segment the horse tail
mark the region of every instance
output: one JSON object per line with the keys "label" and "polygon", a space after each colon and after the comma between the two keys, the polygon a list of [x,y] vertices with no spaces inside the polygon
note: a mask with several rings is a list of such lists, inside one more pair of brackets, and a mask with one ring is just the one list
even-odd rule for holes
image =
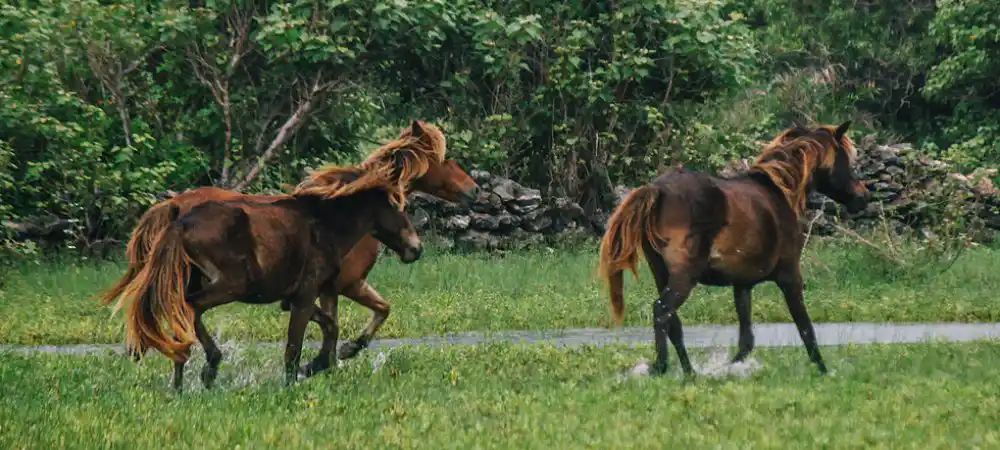
{"label": "horse tail", "polygon": [[[185,288],[191,272],[191,261],[183,246],[181,225],[175,222],[162,230],[157,236],[151,249],[151,255],[133,280],[126,285],[116,310],[121,308],[125,302],[130,302],[126,320],[126,346],[138,358],[149,348],[155,348],[173,361],[187,361],[189,347],[195,342],[194,319],[194,310],[186,301]],[[175,218],[179,209],[172,205],[168,217]]]}
{"label": "horse tail", "polygon": [[111,288],[100,294],[99,304],[109,305],[122,296],[126,286],[136,277],[142,268],[154,243],[160,232],[169,226],[179,212],[176,207],[167,201],[153,206],[141,216],[135,228],[127,245],[126,254],[128,261],[128,267],[126,273]]}
{"label": "horse tail", "polygon": [[638,254],[644,240],[655,247],[657,242],[661,241],[656,229],[657,217],[656,212],[661,192],[656,186],[646,185],[632,191],[615,210],[609,219],[607,229],[601,241],[599,272],[600,277],[609,284],[610,305],[616,325],[622,325],[625,309],[623,293],[623,281],[622,272],[626,269],[631,270],[635,278],[638,278],[637,266],[638,262]]}

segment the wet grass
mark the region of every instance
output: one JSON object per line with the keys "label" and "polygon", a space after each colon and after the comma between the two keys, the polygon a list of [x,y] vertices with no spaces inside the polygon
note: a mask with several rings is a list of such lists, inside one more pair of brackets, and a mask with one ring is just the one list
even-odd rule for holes
{"label": "wet grass", "polygon": [[[596,327],[610,326],[607,301],[595,276],[596,248],[576,250],[522,252],[504,256],[429,254],[416,264],[402,265],[393,256],[383,256],[368,279],[393,306],[392,314],[380,333],[380,337],[411,337],[459,331]],[[818,243],[812,244],[804,259],[807,304],[814,321],[973,322],[1000,321],[1000,272],[995,269],[1000,252],[985,247],[969,250],[946,272],[935,269],[906,272],[878,260],[866,248]],[[98,306],[93,297],[124,273],[124,264],[73,262],[25,266],[11,273],[0,288],[0,343],[24,344],[47,343],[114,343],[122,341],[121,316],[110,317],[110,310]],[[227,339],[278,341],[285,339],[288,316],[275,305],[232,304],[220,307],[205,316],[211,330]],[[730,290],[701,286],[680,311],[685,323],[736,323]],[[626,297],[628,308],[626,325],[648,326],[654,286],[645,266],[637,283],[627,276]],[[787,322],[791,320],[778,290],[770,283],[755,289],[753,313],[756,322]],[[352,337],[367,322],[368,312],[349,300],[341,299],[342,337]],[[318,339],[318,327],[310,326],[308,339]]]}
{"label": "wet grass", "polygon": [[[280,349],[234,352],[228,348],[217,389],[204,392],[196,378],[202,359],[189,366],[186,394],[177,397],[169,389],[170,363],[160,356],[137,365],[121,357],[3,354],[0,366],[0,448],[152,448],[164,445],[185,448],[880,448],[995,448],[1000,445],[1000,391],[994,370],[1000,363],[1000,343],[875,345],[822,349],[835,376],[819,377],[801,348],[761,349],[754,356],[763,367],[745,379],[699,377],[693,382],[682,382],[676,368],[664,378],[629,378],[622,376],[638,359],[652,355],[648,346],[560,349],[544,346],[491,345],[476,347],[412,348],[392,350],[377,373],[371,370],[375,354],[365,354],[341,368],[285,389],[280,381]],[[693,351],[696,361],[706,361],[706,352]]]}

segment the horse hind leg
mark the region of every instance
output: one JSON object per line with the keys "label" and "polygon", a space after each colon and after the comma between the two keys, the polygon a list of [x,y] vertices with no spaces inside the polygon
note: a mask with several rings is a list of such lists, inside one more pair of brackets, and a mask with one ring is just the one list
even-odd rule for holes
{"label": "horse hind leg", "polygon": [[683,326],[678,314],[678,309],[686,301],[696,284],[696,278],[691,264],[686,261],[679,261],[675,264],[668,265],[662,254],[644,244],[644,253],[655,278],[659,295],[653,306],[654,330],[654,341],[657,357],[651,369],[653,374],[662,374],[667,371],[669,358],[666,341],[669,339],[676,352],[683,371],[690,377],[694,372],[683,339]]}
{"label": "horse hind leg", "polygon": [[742,362],[753,351],[755,343],[752,328],[751,306],[752,294],[752,286],[734,286],[734,301],[739,323],[739,332],[738,351],[731,361],[733,363]]}
{"label": "horse hind leg", "polygon": [[310,295],[307,297],[298,298],[291,302],[291,307],[287,341],[286,346],[284,359],[286,376],[286,385],[291,385],[296,382],[299,372],[299,363],[301,356],[302,346],[305,330],[316,308],[314,301],[316,295]]}
{"label": "horse hind leg", "polygon": [[372,315],[366,327],[356,339],[344,343],[339,350],[339,358],[343,360],[351,358],[367,347],[374,336],[390,314],[390,306],[375,289],[363,279],[350,285],[342,290],[342,294],[369,309]]}
{"label": "horse hind leg", "polygon": [[209,283],[205,284],[206,277],[200,276],[202,288],[189,296],[188,301],[195,310],[195,329],[196,337],[204,350],[206,355],[206,363],[201,373],[201,381],[206,389],[211,389],[217,376],[218,368],[223,356],[215,341],[205,326],[202,318],[203,314],[212,308],[232,302],[245,293],[247,282],[242,278],[232,279],[224,277]]}

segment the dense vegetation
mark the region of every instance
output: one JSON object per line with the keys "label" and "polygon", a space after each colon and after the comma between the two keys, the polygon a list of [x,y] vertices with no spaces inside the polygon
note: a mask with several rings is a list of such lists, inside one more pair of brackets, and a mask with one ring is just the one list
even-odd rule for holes
{"label": "dense vegetation", "polygon": [[[303,168],[321,163],[350,161],[413,117],[444,124],[452,152],[465,166],[489,169],[590,204],[601,198],[600,185],[636,182],[673,163],[713,170],[734,157],[755,154],[761,141],[795,120],[832,122],[853,118],[885,139],[906,139],[963,167],[1000,163],[1000,3],[977,0],[878,2],[867,0],[625,0],[613,2],[446,0],[284,1],[14,0],[0,7],[0,216],[14,218],[49,216],[76,220],[71,230],[77,247],[125,236],[136,216],[166,190],[209,184],[248,190],[274,189],[299,177]],[[30,249],[7,240],[1,247]]]}

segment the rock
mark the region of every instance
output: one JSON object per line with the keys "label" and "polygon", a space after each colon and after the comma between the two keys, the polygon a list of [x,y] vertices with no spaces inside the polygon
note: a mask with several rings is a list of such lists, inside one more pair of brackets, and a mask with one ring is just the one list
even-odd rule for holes
{"label": "rock", "polygon": [[415,229],[421,230],[425,228],[429,224],[431,220],[430,216],[428,212],[422,208],[416,207],[409,213],[410,220],[413,225]]}
{"label": "rock", "polygon": [[499,222],[498,227],[498,231],[510,231],[516,229],[521,226],[522,221],[521,217],[512,215],[508,213],[504,212],[497,216],[496,216]]}
{"label": "rock", "polygon": [[501,244],[503,248],[515,250],[537,247],[543,244],[545,240],[541,234],[534,233],[530,233],[520,229],[516,229],[509,236],[504,236]]}
{"label": "rock", "polygon": [[431,209],[436,209],[446,202],[443,200],[437,197],[417,191],[413,191],[408,196],[408,206],[419,207],[428,207]]}
{"label": "rock", "polygon": [[545,214],[546,210],[536,210],[527,214],[522,219],[522,223],[521,228],[527,231],[534,232],[541,232],[549,228],[553,222],[552,218],[547,214]]}
{"label": "rock", "polygon": [[500,241],[499,239],[487,233],[472,230],[468,230],[456,238],[456,244],[475,249],[480,250],[495,249],[499,247]]}
{"label": "rock", "polygon": [[904,187],[900,184],[895,182],[884,182],[880,181],[880,182],[875,183],[874,187],[876,191],[897,192],[902,191]]}
{"label": "rock", "polygon": [[443,225],[443,229],[450,231],[459,231],[466,230],[469,226],[471,220],[469,216],[465,215],[455,215],[448,218],[444,220]]}
{"label": "rock", "polygon": [[479,230],[497,230],[500,225],[500,219],[499,217],[486,214],[476,213],[472,213],[470,216],[470,221],[469,226],[474,229]]}
{"label": "rock", "polygon": [[990,178],[982,178],[976,182],[972,188],[975,193],[982,196],[993,197],[1000,197],[1000,190],[997,189],[993,182]]}
{"label": "rock", "polygon": [[556,214],[562,215],[574,220],[585,216],[585,211],[581,206],[564,197],[559,197],[552,202],[549,208]]}
{"label": "rock", "polygon": [[889,175],[894,176],[900,176],[904,174],[906,170],[899,166],[893,165],[891,166],[887,166],[885,170]]}
{"label": "rock", "polygon": [[523,215],[531,212],[537,209],[541,204],[542,199],[539,191],[534,189],[524,189],[515,199],[505,202],[508,210],[517,215]]}
{"label": "rock", "polygon": [[481,187],[491,184],[493,177],[490,173],[485,171],[479,170],[473,170],[469,172],[470,177]]}
{"label": "rock", "polygon": [[508,203],[518,198],[521,194],[524,188],[512,180],[502,180],[492,187],[492,192],[498,195],[503,203]]}
{"label": "rock", "polygon": [[475,212],[490,214],[500,213],[504,209],[502,200],[500,196],[493,192],[484,190],[481,190],[476,200],[474,201],[471,209]]}

